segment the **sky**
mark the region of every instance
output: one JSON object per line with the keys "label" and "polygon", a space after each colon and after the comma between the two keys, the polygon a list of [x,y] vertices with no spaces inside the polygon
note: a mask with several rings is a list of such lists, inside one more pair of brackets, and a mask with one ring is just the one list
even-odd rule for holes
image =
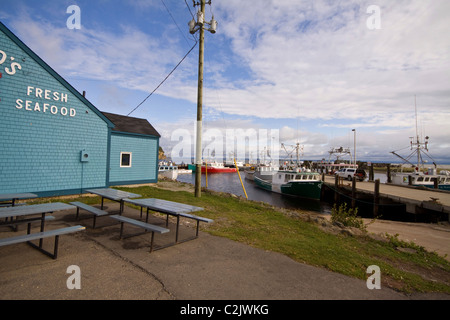
{"label": "sky", "polygon": [[[450,164],[450,24],[450,2],[446,0],[359,0],[337,1],[324,0],[256,1],[212,0],[205,10],[205,21],[211,21],[212,17],[218,22],[216,33],[205,31],[202,134],[204,159],[230,155],[232,142],[236,139],[235,155],[254,159],[262,154],[264,145],[273,152],[269,156],[289,157],[297,143],[301,146],[300,155],[303,160],[336,159],[328,154],[331,149],[340,147],[349,148],[358,161],[393,162],[400,160],[389,152],[396,151],[403,156],[411,154],[409,137],[429,137],[429,153],[434,161],[440,164]],[[166,154],[180,161],[195,155],[199,53],[199,31],[191,35],[188,24],[200,9],[190,0],[93,0],[89,1],[61,0],[2,0],[0,20],[29,47],[80,92],[86,91],[86,98],[101,111],[147,119],[161,135],[160,144]],[[67,10],[75,4],[80,11]]]}

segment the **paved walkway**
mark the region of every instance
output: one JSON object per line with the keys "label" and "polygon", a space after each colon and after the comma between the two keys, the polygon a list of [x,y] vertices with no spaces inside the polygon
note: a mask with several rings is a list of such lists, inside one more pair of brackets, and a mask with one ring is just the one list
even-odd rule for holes
{"label": "paved walkway", "polygon": [[[310,299],[395,300],[449,298],[449,295],[418,295],[410,297],[389,289],[369,290],[363,281],[297,262],[283,255],[258,249],[226,239],[202,233],[198,239],[149,253],[150,234],[123,240],[118,240],[119,226],[106,216],[97,220],[98,229],[91,229],[92,219],[80,221],[89,227],[84,234],[61,236],[58,260],[52,260],[26,245],[22,244],[0,248],[0,299],[92,299],[195,300],[290,300]],[[68,277],[67,268],[72,265],[80,266],[81,273],[81,290],[69,290],[66,285]],[[75,211],[57,215],[57,220],[51,222],[54,228],[74,223]],[[155,236],[156,245],[172,241],[173,233]],[[195,230],[182,226],[180,239],[193,235]],[[138,211],[126,207],[127,215],[139,215]],[[0,237],[6,236],[7,230],[0,229]],[[116,204],[109,204],[108,211],[115,210]],[[125,233],[136,231],[126,227]]]}

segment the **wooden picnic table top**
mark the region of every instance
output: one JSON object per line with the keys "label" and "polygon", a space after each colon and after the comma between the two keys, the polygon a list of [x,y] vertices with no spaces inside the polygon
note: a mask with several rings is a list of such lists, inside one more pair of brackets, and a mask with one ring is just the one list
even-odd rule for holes
{"label": "wooden picnic table top", "polygon": [[126,202],[134,204],[139,206],[148,208],[157,211],[174,214],[186,213],[205,210],[203,208],[199,207],[185,204],[166,200],[151,198],[145,199],[125,199]]}
{"label": "wooden picnic table top", "polygon": [[35,194],[33,193],[10,193],[6,194],[0,194],[0,201],[5,201],[17,199],[26,199],[35,198],[39,197]]}
{"label": "wooden picnic table top", "polygon": [[11,207],[0,208],[0,218],[14,217],[19,216],[38,214],[67,210],[76,208],[75,206],[64,203],[58,202],[53,203],[48,203],[31,205]]}
{"label": "wooden picnic table top", "polygon": [[122,200],[128,198],[136,198],[141,197],[141,195],[123,191],[115,189],[109,188],[102,188],[98,189],[89,189],[85,191],[94,194],[96,194],[105,198],[111,199],[114,200]]}

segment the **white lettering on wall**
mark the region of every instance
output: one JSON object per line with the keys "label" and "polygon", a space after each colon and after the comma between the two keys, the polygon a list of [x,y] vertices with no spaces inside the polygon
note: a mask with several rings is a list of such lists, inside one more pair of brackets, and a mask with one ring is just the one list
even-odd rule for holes
{"label": "white lettering on wall", "polygon": [[[17,99],[15,107],[18,109],[24,109],[28,111],[33,111],[37,112],[50,113],[55,115],[58,114],[65,116],[76,117],[76,109],[63,106],[61,107],[52,104],[35,102],[31,100],[27,100]],[[57,101],[67,103],[68,101],[68,94],[35,87],[31,86],[27,86],[27,96],[48,100]]]}
{"label": "white lettering on wall", "polygon": [[33,107],[33,101],[29,100],[26,100],[18,99],[17,98],[15,107],[18,109],[24,109],[28,111],[31,111],[47,113],[49,112],[54,115],[59,114],[66,116],[75,117],[76,115],[76,109],[72,108],[62,107],[60,107],[46,103],[42,104],[42,109],[39,103],[40,102],[35,102]]}
{"label": "white lettering on wall", "polygon": [[[61,106],[51,103],[43,103],[38,101],[18,99],[17,98],[15,108],[18,109],[23,109],[29,111],[41,112],[45,113],[58,114],[65,116],[76,117],[76,111],[74,108],[70,108],[66,106]],[[50,101],[54,101],[62,103],[68,103],[68,94],[66,93],[49,90],[31,86],[27,86],[26,91],[27,96],[34,98],[43,99]],[[19,63],[15,62],[15,58],[6,54],[4,50],[0,50],[0,70],[4,70],[9,75],[14,75],[18,70],[22,70],[22,67]]]}
{"label": "white lettering on wall", "polygon": [[[15,60],[15,58],[11,56],[10,59],[10,67],[4,67],[4,71],[9,75],[13,75],[16,73],[17,69],[21,70],[22,68],[20,64],[16,62],[11,62]],[[4,51],[0,50],[0,65],[2,65],[6,62],[7,58],[7,54]]]}

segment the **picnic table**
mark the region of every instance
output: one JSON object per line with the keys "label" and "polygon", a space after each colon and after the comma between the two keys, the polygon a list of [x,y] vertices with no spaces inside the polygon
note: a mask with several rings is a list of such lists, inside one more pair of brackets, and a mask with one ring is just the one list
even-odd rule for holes
{"label": "picnic table", "polygon": [[104,198],[106,198],[120,203],[120,213],[124,212],[123,211],[124,205],[124,199],[131,198],[137,198],[141,197],[141,195],[110,188],[101,188],[99,189],[90,189],[86,190],[86,192],[98,195],[102,197],[101,206],[102,211],[103,209],[103,204]]}
{"label": "picnic table", "polygon": [[15,206],[15,202],[18,200],[25,199],[35,198],[39,197],[35,194],[33,193],[11,193],[7,194],[0,194],[0,201],[2,205],[6,204],[7,205]]}
{"label": "picnic table", "polygon": [[[31,205],[0,208],[0,219],[5,218],[11,218],[12,220],[0,224],[1,225],[15,225],[19,223],[28,222],[27,234],[13,237],[0,239],[0,246],[16,244],[22,242],[26,242],[31,246],[48,255],[56,260],[58,248],[58,240],[60,235],[81,231],[85,229],[83,226],[76,226],[54,230],[44,231],[46,216],[46,214],[75,208],[75,206],[59,202],[49,203]],[[49,237],[55,237],[54,249],[53,254],[43,248],[43,239]],[[31,222],[41,220],[40,232],[31,234]],[[13,220],[14,217],[33,216],[36,215],[40,215],[40,217],[31,217],[20,220]],[[39,245],[32,243],[31,240],[39,240]]]}
{"label": "picnic table", "polygon": [[17,223],[18,221],[12,219],[13,218],[21,217],[25,216],[42,215],[38,218],[28,218],[19,222],[26,222],[30,221],[41,220],[41,232],[44,231],[45,219],[46,214],[64,210],[72,209],[76,207],[71,205],[59,202],[54,203],[48,203],[32,205],[23,206],[19,206],[0,208],[0,219],[5,218],[11,218],[11,220],[6,222],[0,223],[0,225],[12,225]]}
{"label": "picnic table", "polygon": [[[195,215],[191,214],[192,212],[196,212],[204,210],[203,208],[199,207],[166,200],[151,198],[146,199],[124,199],[124,201],[141,207],[141,217],[142,215],[142,209],[147,207],[147,212],[146,223],[148,220],[149,209],[150,210],[162,213],[167,214],[166,223],[166,228],[168,225],[168,221],[169,215],[175,216],[177,218],[176,227],[176,234],[175,243],[179,242],[178,238],[180,217],[184,217],[196,220],[197,222],[196,234],[194,238],[198,238],[199,224],[200,221],[209,223],[213,221],[213,220]],[[191,240],[192,239],[187,239],[183,241]]]}

